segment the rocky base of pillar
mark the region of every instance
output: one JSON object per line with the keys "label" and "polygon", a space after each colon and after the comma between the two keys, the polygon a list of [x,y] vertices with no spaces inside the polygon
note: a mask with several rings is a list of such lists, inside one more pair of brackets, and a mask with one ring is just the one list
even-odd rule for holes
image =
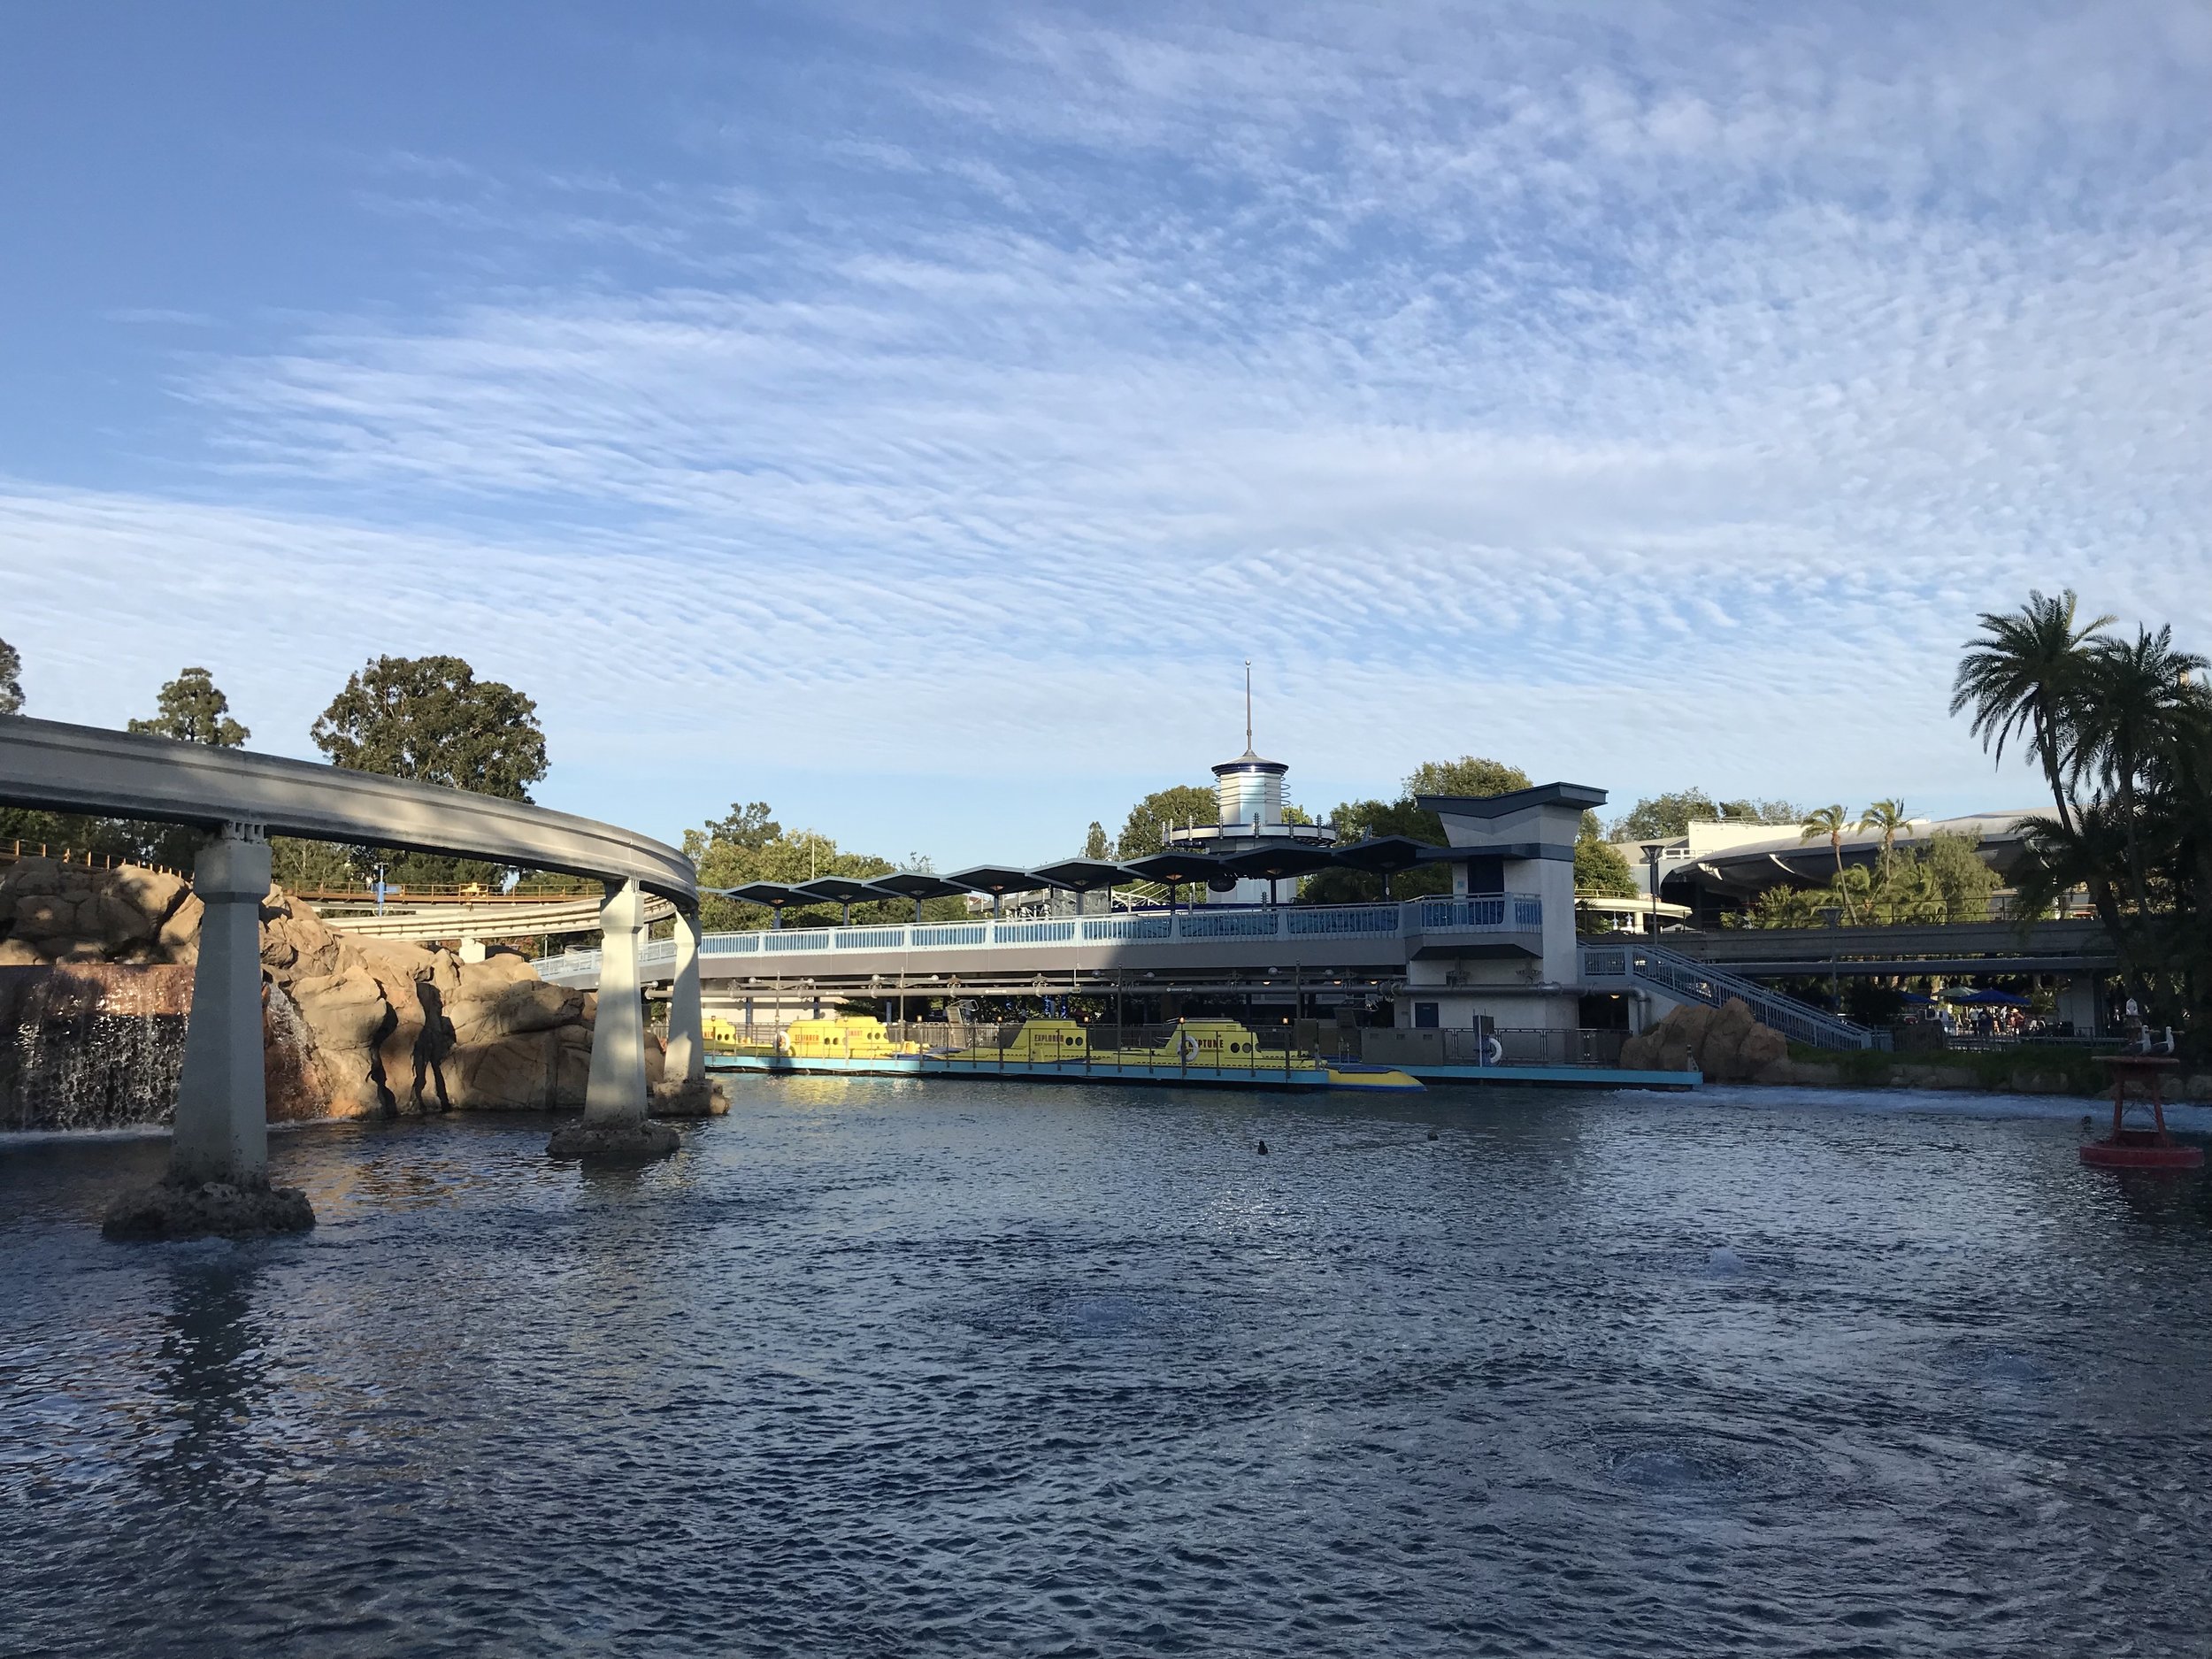
{"label": "rocky base of pillar", "polygon": [[119,1197],[108,1210],[103,1224],[103,1235],[112,1240],[180,1240],[208,1236],[242,1237],[306,1231],[317,1225],[311,1205],[302,1189],[273,1187],[265,1180],[240,1185],[213,1181],[191,1185],[167,1179]]}
{"label": "rocky base of pillar", "polygon": [[712,1078],[663,1083],[649,1090],[649,1109],[652,1116],[663,1118],[700,1118],[726,1115],[729,1110],[729,1101],[719,1082]]}
{"label": "rocky base of pillar", "polygon": [[579,1160],[606,1163],[642,1163],[655,1160],[676,1151],[681,1137],[672,1125],[644,1119],[613,1122],[580,1122],[565,1125],[555,1131],[547,1146],[548,1156],[557,1160]]}

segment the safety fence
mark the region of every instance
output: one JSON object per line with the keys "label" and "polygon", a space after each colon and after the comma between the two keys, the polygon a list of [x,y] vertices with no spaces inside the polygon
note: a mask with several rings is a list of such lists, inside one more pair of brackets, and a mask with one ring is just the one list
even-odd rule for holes
{"label": "safety fence", "polygon": [[12,863],[29,858],[50,859],[66,866],[94,870],[111,870],[128,866],[173,875],[185,874],[171,868],[127,857],[41,842],[35,843],[18,839],[0,845],[0,862]]}

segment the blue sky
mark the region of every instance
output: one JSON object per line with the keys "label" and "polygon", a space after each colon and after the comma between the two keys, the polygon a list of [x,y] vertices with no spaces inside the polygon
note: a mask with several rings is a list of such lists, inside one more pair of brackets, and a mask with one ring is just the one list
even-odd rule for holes
{"label": "blue sky", "polygon": [[540,799],[667,835],[750,797],[856,847],[955,864],[1067,852],[1087,824],[1240,748],[1240,662],[1254,659],[1262,740],[1308,806],[1386,793],[1418,761],[1474,751],[1634,796],[1669,787],[1955,811],[2032,798],[1944,715],[1947,675],[1977,611],[2057,585],[2206,646],[2212,453],[2212,12],[2200,4],[1262,5],[128,5],[17,4],[0,18],[0,633],[22,650],[31,713],[120,725],[186,662],[209,665],[264,749],[308,755],[307,727],[350,670],[375,653],[455,652],[538,698],[556,764]]}

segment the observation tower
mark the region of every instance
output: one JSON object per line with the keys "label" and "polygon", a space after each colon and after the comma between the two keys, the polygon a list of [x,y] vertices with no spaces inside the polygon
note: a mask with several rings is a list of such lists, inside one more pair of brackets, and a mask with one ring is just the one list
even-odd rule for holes
{"label": "observation tower", "polygon": [[[1247,661],[1245,687],[1247,744],[1243,754],[1210,768],[1217,779],[1217,815],[1216,823],[1167,827],[1163,835],[1166,847],[1203,852],[1224,859],[1283,848],[1327,849],[1339,840],[1333,824],[1286,822],[1284,814],[1284,783],[1287,764],[1262,757],[1254,748],[1250,666]],[[1257,904],[1271,901],[1273,882],[1261,876],[1247,876],[1209,883],[1209,902]]]}

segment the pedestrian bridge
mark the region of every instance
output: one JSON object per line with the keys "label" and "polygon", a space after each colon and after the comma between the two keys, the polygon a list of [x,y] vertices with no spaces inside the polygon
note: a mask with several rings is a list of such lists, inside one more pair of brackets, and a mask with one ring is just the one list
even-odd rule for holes
{"label": "pedestrian bridge", "polygon": [[[1541,957],[1543,906],[1533,895],[1494,895],[1353,905],[1140,910],[1102,916],[755,931],[705,934],[698,946],[699,972],[705,979],[922,980],[951,976],[977,986],[996,978],[1013,983],[1041,975],[1057,983],[1119,972],[1163,972],[1187,978],[1263,966],[1283,973],[1366,969],[1401,972],[1409,960],[1427,956]],[[584,988],[597,985],[602,953],[579,950],[543,958],[534,965],[549,981]],[[669,978],[680,964],[676,941],[649,943],[640,954],[639,971],[648,982]]]}
{"label": "pedestrian bridge", "polygon": [[704,1087],[697,976],[685,973],[680,957],[697,938],[697,887],[692,865],[680,850],[629,830],[524,803],[297,760],[57,722],[0,718],[0,805],[189,825],[210,833],[194,869],[194,891],[205,906],[173,1140],[173,1177],[182,1184],[266,1187],[266,1144],[258,909],[270,888],[269,833],[499,862],[596,879],[603,884],[601,1013],[594,1041],[586,1112],[588,1124],[643,1126],[648,1105],[635,958],[649,893],[670,902],[677,918],[668,1076]]}
{"label": "pedestrian bridge", "polygon": [[[1342,906],[1143,910],[1094,917],[757,931],[703,935],[696,956],[701,978],[751,992],[781,984],[886,994],[941,990],[1104,989],[1141,977],[1150,989],[1342,984],[1394,989],[1411,962],[1428,956],[1541,961],[1542,902],[1533,895],[1502,894]],[[1599,994],[1632,991],[1666,1006],[1744,1000],[1757,1018],[1793,1040],[1837,1050],[1886,1047],[1887,1036],[1800,1002],[1749,979],[1624,936],[1595,935],[1578,943],[1575,988]],[[547,980],[585,989],[598,985],[603,953],[581,950],[541,959],[535,965]],[[638,972],[647,984],[668,979],[686,967],[681,940],[650,942],[639,952]]]}

